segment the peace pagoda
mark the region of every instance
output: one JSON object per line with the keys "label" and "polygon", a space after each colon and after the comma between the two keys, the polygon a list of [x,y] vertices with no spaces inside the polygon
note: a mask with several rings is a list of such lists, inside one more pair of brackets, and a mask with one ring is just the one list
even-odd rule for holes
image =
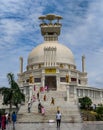
{"label": "peace pagoda", "polygon": [[[46,93],[48,97],[52,96],[56,99],[62,103],[65,101],[67,102],[63,104],[70,104],[75,103],[73,104],[78,104],[78,98],[82,97],[87,96],[93,100],[91,101],[95,104],[103,103],[103,90],[98,88],[94,88],[90,86],[88,86],[87,82],[88,80],[87,73],[85,69],[85,56],[83,55],[81,59],[82,65],[82,72],[78,70],[77,69],[75,62],[74,56],[72,52],[69,48],[62,44],[58,42],[58,37],[60,34],[62,25],[59,21],[63,18],[62,17],[57,15],[51,14],[50,14],[43,16],[38,17],[41,21],[40,25],[41,31],[41,33],[44,38],[44,42],[36,47],[30,52],[27,60],[27,64],[26,71],[23,72],[23,59],[24,58],[20,57],[20,71],[18,74],[18,83],[22,92],[25,94],[26,98],[26,102],[30,102],[31,99],[33,95],[34,95],[39,91],[46,87],[49,91],[44,93]],[[59,105],[62,109],[63,103],[62,106],[59,103],[58,107]],[[42,91],[41,94],[41,99],[43,95]]]}

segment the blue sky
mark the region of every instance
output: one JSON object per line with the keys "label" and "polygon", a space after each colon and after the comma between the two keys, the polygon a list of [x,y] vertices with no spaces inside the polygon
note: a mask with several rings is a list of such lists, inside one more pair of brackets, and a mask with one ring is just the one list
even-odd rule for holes
{"label": "blue sky", "polygon": [[51,13],[53,13],[57,15],[61,15],[63,17],[62,24],[62,29],[61,34],[59,37],[59,42],[65,45],[71,49],[74,55],[77,67],[77,69],[81,71],[81,56],[84,55],[86,56],[86,70],[88,73],[88,84],[94,87],[96,87],[103,88],[103,0],[50,0],[52,1],[46,0],[0,0],[0,86],[8,86],[7,76],[6,78],[7,73],[11,72],[15,74],[15,79],[17,79],[17,74],[19,71],[19,58],[21,55],[24,59],[24,71],[26,70],[27,60],[29,52],[36,46],[42,43],[43,42],[43,38],[40,33],[40,28],[39,26],[40,22],[38,19],[39,16]]}

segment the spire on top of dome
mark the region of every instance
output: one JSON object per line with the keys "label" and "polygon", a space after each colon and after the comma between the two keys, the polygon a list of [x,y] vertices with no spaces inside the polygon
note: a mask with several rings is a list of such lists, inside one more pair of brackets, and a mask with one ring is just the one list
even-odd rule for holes
{"label": "spire on top of dome", "polygon": [[43,37],[44,35],[44,40],[47,41],[57,41],[58,39],[59,34],[60,36],[60,31],[62,24],[58,22],[63,18],[60,16],[52,14],[47,14],[49,15],[41,16],[39,18],[42,22],[40,25],[41,29],[41,33]]}

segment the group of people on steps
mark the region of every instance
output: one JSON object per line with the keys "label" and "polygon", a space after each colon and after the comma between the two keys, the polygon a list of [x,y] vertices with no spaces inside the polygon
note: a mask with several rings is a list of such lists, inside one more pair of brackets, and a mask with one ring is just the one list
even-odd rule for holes
{"label": "group of people on steps", "polygon": [[[39,96],[39,92],[38,91],[37,96],[36,98],[34,94],[30,102],[28,102],[28,113],[32,112],[31,111],[32,103],[36,101],[37,98],[38,102],[38,113],[42,113],[42,115],[45,115],[45,109],[43,105],[41,104]],[[43,100],[46,101],[46,95],[45,93]]]}
{"label": "group of people on steps", "polygon": [[[35,98],[35,95],[33,95],[33,99],[32,97],[31,102],[28,103],[28,110],[29,114],[31,111],[30,111],[32,104],[32,103],[36,101],[36,99],[37,97],[38,102],[39,100],[38,107],[38,113],[42,113],[42,115],[45,115],[45,109],[43,105],[42,105],[40,101],[39,92],[37,92],[37,96]],[[59,108],[60,107],[57,107],[56,120],[57,124],[57,128],[60,127],[61,121],[61,114]],[[55,105],[55,100],[52,96],[51,99],[50,105],[53,105],[51,104]],[[43,99],[45,102],[47,99],[47,97],[45,93]]]}
{"label": "group of people on steps", "polygon": [[[43,114],[41,115],[45,115],[45,109],[43,105],[41,104],[40,99],[40,92],[42,92],[47,91],[48,93],[48,87],[47,86],[43,88],[43,86],[41,90],[40,88],[40,91],[37,92],[36,97],[35,94],[32,96],[31,101],[28,102],[28,113],[32,112],[31,111],[32,103],[36,101],[36,98],[39,102],[38,103],[38,112],[41,113]],[[52,96],[51,99],[51,103],[49,103],[54,105],[55,104],[55,100]],[[43,99],[45,102],[47,99],[47,98],[46,94],[44,94]],[[36,93],[36,86],[34,86],[34,90]]]}

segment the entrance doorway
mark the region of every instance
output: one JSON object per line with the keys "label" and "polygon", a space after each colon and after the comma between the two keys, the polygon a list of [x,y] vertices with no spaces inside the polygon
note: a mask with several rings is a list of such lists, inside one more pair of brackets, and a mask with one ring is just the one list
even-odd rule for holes
{"label": "entrance doorway", "polygon": [[56,90],[57,88],[57,87],[56,83],[57,85],[56,80],[56,76],[45,76],[45,86],[48,86],[48,89],[51,90]]}

